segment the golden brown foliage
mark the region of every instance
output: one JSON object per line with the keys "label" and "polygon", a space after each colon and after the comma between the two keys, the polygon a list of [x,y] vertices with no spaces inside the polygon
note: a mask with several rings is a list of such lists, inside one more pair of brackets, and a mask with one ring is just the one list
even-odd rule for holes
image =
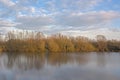
{"label": "golden brown foliage", "polygon": [[102,35],[98,35],[96,38],[98,39],[95,41],[91,40],[85,37],[80,37],[82,36],[76,37],[70,37],[59,34],[53,35],[49,37],[45,37],[42,33],[38,32],[28,32],[24,31],[26,32],[18,32],[17,34],[13,32],[9,32],[6,37],[4,41],[3,41],[0,36],[0,52],[5,52],[3,51],[12,52],[28,52],[35,53],[52,52],[57,52],[55,53],[60,52],[92,52],[97,51],[101,52],[106,51],[120,51],[120,41],[112,40],[106,40],[106,38]]}

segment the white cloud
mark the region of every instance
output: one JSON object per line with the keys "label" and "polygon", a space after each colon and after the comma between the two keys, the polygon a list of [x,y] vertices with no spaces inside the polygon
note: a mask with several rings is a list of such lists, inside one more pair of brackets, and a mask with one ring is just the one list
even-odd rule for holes
{"label": "white cloud", "polygon": [[102,11],[96,12],[92,11],[94,12],[80,13],[72,13],[60,15],[57,15],[57,19],[56,19],[58,24],[61,25],[66,26],[81,27],[85,27],[96,26],[94,27],[100,26],[104,24],[104,25],[109,23],[113,20],[119,18],[120,18],[119,12],[111,11]]}
{"label": "white cloud", "polygon": [[32,29],[37,30],[42,29],[46,26],[47,26],[51,25],[54,21],[53,20],[50,16],[20,16],[16,18],[16,22],[21,24],[17,25],[16,26],[16,27],[26,29]]}
{"label": "white cloud", "polygon": [[120,18],[119,13],[120,12],[110,11],[101,11],[97,12],[95,11],[91,11],[93,12],[79,13],[62,13],[47,15],[38,15],[34,16],[20,15],[17,17],[15,21],[21,24],[16,25],[15,27],[23,29],[26,29],[39,30],[43,32],[50,33],[55,33],[63,31],[76,30],[81,30],[85,31],[98,28],[102,28],[107,27],[105,28],[110,28],[110,25],[113,20]]}
{"label": "white cloud", "polygon": [[60,1],[56,0],[50,0],[52,1],[48,1],[47,0],[46,5],[48,8],[48,10],[54,10],[52,11],[62,9],[62,10],[66,9],[72,11],[86,10],[91,9],[95,6],[99,4],[98,3],[102,2],[104,0],[58,0]]}
{"label": "white cloud", "polygon": [[10,0],[0,0],[0,3],[4,4],[3,5],[8,7],[13,6],[16,4]]}
{"label": "white cloud", "polygon": [[22,28],[23,27],[29,28],[30,27],[37,28],[41,27],[46,26],[56,25],[56,27],[59,26],[61,26],[61,29],[63,26],[65,30],[65,28],[74,27],[72,28],[78,27],[82,29],[83,28],[85,29],[90,28],[94,28],[109,24],[111,22],[116,19],[119,19],[120,17],[119,12],[111,11],[101,11],[97,12],[95,11],[91,11],[93,12],[79,13],[61,13],[49,15],[39,15],[35,16],[19,15],[16,19],[15,21],[22,24],[18,25]]}
{"label": "white cloud", "polygon": [[12,27],[16,25],[18,24],[7,20],[0,19],[0,27]]}
{"label": "white cloud", "polygon": [[21,30],[14,27],[0,27],[0,35],[5,36],[8,32],[12,31],[16,31],[17,29],[17,32]]}
{"label": "white cloud", "polygon": [[36,12],[34,11],[36,11],[34,7],[31,7],[31,12],[34,13]]}
{"label": "white cloud", "polygon": [[[45,10],[43,11],[47,11],[43,13],[46,14],[52,13],[56,12],[67,11],[74,11],[72,12],[82,10],[86,10],[90,8],[92,8],[102,1],[104,0],[75,0],[77,1],[73,0],[58,0],[60,1],[56,0],[52,0],[48,1],[43,1],[42,4],[44,4],[44,6],[39,7]],[[3,9],[2,12],[5,12],[1,14],[0,12],[0,16],[6,15],[6,13],[9,17],[13,16],[16,17],[16,15],[17,15],[21,12],[23,14],[29,15],[31,13],[38,13],[38,11],[40,11],[38,7],[36,8],[35,4],[36,5],[41,5],[41,3],[39,0],[19,0],[15,1],[9,0],[0,0],[1,9]]]}
{"label": "white cloud", "polygon": [[[9,0],[0,0],[0,7],[1,11],[0,16],[1,17],[5,18],[3,17],[7,18],[12,17],[12,18],[16,18],[16,17],[19,13],[27,15],[31,13],[35,13],[36,10],[35,7],[34,8],[31,4],[30,6],[30,2],[33,0],[19,0],[15,1]],[[33,1],[34,3],[34,0]]]}

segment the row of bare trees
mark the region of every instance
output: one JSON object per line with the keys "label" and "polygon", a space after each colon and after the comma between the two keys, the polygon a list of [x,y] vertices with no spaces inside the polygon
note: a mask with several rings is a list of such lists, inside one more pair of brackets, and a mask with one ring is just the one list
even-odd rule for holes
{"label": "row of bare trees", "polygon": [[104,37],[106,36],[101,35],[97,35],[96,40],[91,40],[85,37],[80,36],[78,37],[70,37],[59,34],[53,35],[49,37],[45,37],[42,33],[38,32],[30,32],[26,31],[20,32],[16,32],[12,31],[14,32],[10,32],[3,38],[4,37],[0,36],[0,51],[3,52],[32,52],[32,53],[36,52],[40,53],[49,52],[92,52],[99,51],[97,52],[114,51],[120,51],[120,41],[114,40],[108,40]]}

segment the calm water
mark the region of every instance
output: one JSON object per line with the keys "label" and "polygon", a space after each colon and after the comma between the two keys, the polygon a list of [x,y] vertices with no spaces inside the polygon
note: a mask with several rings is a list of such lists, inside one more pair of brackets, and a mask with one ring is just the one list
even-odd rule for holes
{"label": "calm water", "polygon": [[40,54],[42,55],[34,54],[36,55],[28,54],[25,55],[21,54],[20,55],[11,53],[2,53],[4,54],[0,54],[0,80],[120,80],[120,53],[93,53],[75,54]]}

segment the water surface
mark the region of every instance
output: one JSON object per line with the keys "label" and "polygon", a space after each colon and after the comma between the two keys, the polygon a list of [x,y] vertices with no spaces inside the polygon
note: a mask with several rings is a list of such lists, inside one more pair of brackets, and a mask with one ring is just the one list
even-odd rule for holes
{"label": "water surface", "polygon": [[58,53],[52,54],[25,54],[18,54],[20,55],[13,53],[3,53],[1,54],[0,55],[0,80],[120,80],[120,53],[85,53],[63,54]]}

